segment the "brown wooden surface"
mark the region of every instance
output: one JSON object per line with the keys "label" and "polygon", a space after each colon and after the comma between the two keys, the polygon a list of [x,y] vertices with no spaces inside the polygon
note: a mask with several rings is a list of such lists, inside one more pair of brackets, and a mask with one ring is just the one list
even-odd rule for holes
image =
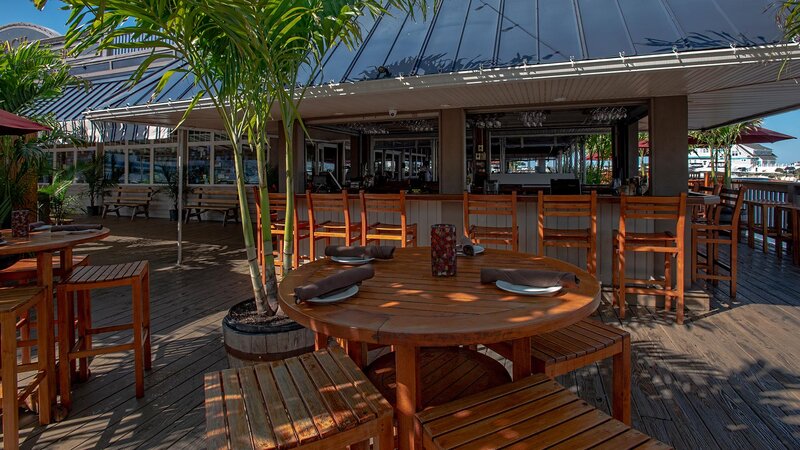
{"label": "brown wooden surface", "polygon": [[2,230],[3,239],[7,241],[7,245],[0,246],[0,256],[13,255],[46,251],[52,252],[90,242],[101,240],[106,238],[110,235],[110,231],[107,227],[90,233],[83,233],[69,234],[65,232],[52,233],[48,231],[31,233],[27,238],[12,238],[10,230]]}
{"label": "brown wooden surface", "polygon": [[[503,365],[487,355],[461,347],[447,347],[443,348],[425,348],[420,351],[420,364],[421,404],[422,408],[438,405],[510,382],[511,378]],[[386,399],[392,404],[396,404],[396,359],[394,353],[386,353],[371,363],[365,370],[367,376]]]}
{"label": "brown wooden surface", "polygon": [[[295,304],[293,291],[295,287],[347,268],[327,259],[318,260],[290,273],[279,286],[279,299],[286,314],[299,323],[317,332],[362,342],[390,345],[441,346],[466,345],[517,339],[565,327],[587,316],[596,309],[599,301],[599,284],[590,274],[569,264],[550,258],[492,249],[477,257],[459,257],[456,277],[433,277],[430,270],[430,249],[426,247],[396,249],[394,259],[374,262],[375,278],[364,281],[355,297],[334,305]],[[519,296],[499,290],[494,284],[480,285],[479,275],[481,267],[545,269],[575,272],[581,282],[577,289],[566,289],[552,297]]]}
{"label": "brown wooden surface", "polygon": [[[559,447],[573,450],[590,448],[608,443],[616,448],[670,448],[617,421],[573,395],[545,375],[536,375],[520,381],[495,388],[479,394],[419,413],[417,417],[423,431],[425,448],[430,449],[475,448],[508,448],[519,449]],[[620,442],[608,442],[616,438],[623,438],[627,441],[636,440],[631,445],[625,446]]]}
{"label": "brown wooden surface", "polygon": [[[635,429],[680,449],[800,448],[800,396],[800,349],[792,344],[800,333],[800,301],[795,284],[800,271],[788,258],[777,259],[772,247],[767,255],[740,244],[738,300],[728,300],[728,281],[710,288],[711,312],[687,309],[687,326],[677,327],[671,314],[647,307],[630,307],[626,320],[620,320],[610,305],[610,291],[605,290],[597,319],[631,333],[632,393],[632,422]],[[90,254],[94,263],[105,264],[147,259],[151,260],[154,370],[147,376],[145,398],[136,399],[133,387],[133,361],[114,355],[100,355],[91,361],[92,381],[73,386],[73,407],[66,420],[46,426],[35,425],[36,417],[23,412],[20,433],[23,449],[146,448],[194,449],[206,447],[203,373],[225,369],[228,363],[221,337],[220,322],[230,306],[252,295],[240,229],[211,222],[184,228],[184,267],[175,268],[175,223],[159,219],[130,223],[129,219],[110,218],[103,222],[115,232],[108,239],[76,248],[76,254]],[[611,415],[612,363],[607,359],[558,377],[557,381],[596,408]],[[98,326],[113,324],[129,315],[129,291],[119,288],[95,292],[92,304],[93,319]],[[98,336],[97,346],[123,342],[129,335]]]}
{"label": "brown wooden surface", "polygon": [[387,450],[393,442],[384,431],[392,426],[392,408],[375,390],[341,349],[327,349],[298,357],[256,366],[205,374],[207,439],[208,449],[273,449],[294,447],[299,444],[313,448],[342,448],[374,438],[377,449]]}

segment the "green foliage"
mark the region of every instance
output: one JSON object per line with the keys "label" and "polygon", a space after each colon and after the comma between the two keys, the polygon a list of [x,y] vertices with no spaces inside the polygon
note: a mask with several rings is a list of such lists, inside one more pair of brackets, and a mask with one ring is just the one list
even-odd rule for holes
{"label": "green foliage", "polygon": [[737,142],[742,135],[753,129],[760,127],[763,121],[760,119],[751,121],[738,123],[707,130],[690,132],[690,134],[697,142],[696,147],[708,148],[711,153],[711,173],[712,179],[716,179],[716,167],[719,161],[719,157],[722,156],[725,170],[724,179],[724,183],[727,187],[731,187],[731,152],[732,148]]}
{"label": "green foliage", "polygon": [[84,180],[87,185],[87,194],[90,200],[90,206],[95,208],[97,200],[102,199],[102,197],[109,194],[111,189],[117,185],[116,180],[119,178],[112,176],[110,177],[106,176],[104,159],[101,155],[94,153],[90,160],[78,166],[78,170],[82,175]]}
{"label": "green foliage", "polygon": [[51,215],[57,224],[62,224],[67,216],[75,212],[78,206],[78,200],[76,196],[69,194],[69,189],[73,184],[75,177],[75,168],[56,171],[50,184],[39,189],[39,194],[44,194],[47,198]]}
{"label": "green foliage", "polygon": [[[178,171],[176,167],[164,165],[157,165],[156,168],[161,172],[166,184],[165,191],[172,200],[174,210],[178,210],[179,184],[180,180],[178,175]],[[188,184],[187,176],[188,172],[186,166],[183,166],[183,174],[184,188],[182,193],[182,197],[185,203],[188,196],[188,189],[184,187]]]}

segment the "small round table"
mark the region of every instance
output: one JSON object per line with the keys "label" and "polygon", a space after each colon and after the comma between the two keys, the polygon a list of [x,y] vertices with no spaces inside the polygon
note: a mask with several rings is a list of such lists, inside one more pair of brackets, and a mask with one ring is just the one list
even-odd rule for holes
{"label": "small round table", "polygon": [[[95,231],[75,233],[63,232],[52,233],[48,231],[30,233],[28,237],[22,238],[12,237],[10,230],[2,230],[2,239],[6,241],[5,245],[0,245],[0,256],[5,256],[35,253],[37,258],[37,276],[38,284],[45,288],[45,292],[53,292],[53,281],[52,256],[54,252],[59,252],[61,270],[67,273],[72,269],[72,253],[74,247],[80,244],[102,240],[110,235],[110,231],[107,227]],[[48,360],[47,375],[51,396],[51,404],[55,406],[56,400],[56,382],[57,378],[55,366],[55,347],[53,323],[54,312],[52,299],[46,303],[45,313],[48,317],[37,317],[37,324],[52,324],[48,327],[39,327],[36,333],[46,333],[45,340],[51,344],[46,349],[37,349],[38,357]]]}
{"label": "small round table", "polygon": [[[508,251],[489,249],[481,256],[459,258],[457,275],[453,277],[432,277],[430,266],[430,247],[396,249],[394,259],[374,262],[375,277],[363,282],[357,295],[341,303],[326,305],[295,303],[294,288],[347,268],[327,259],[318,260],[289,273],[279,286],[279,302],[284,312],[295,321],[317,333],[318,347],[327,342],[328,335],[348,340],[348,351],[358,363],[363,363],[364,357],[359,342],[394,346],[397,371],[397,413],[400,449],[414,448],[413,416],[420,408],[419,360],[420,348],[483,344],[513,341],[513,378],[518,379],[531,374],[531,350],[530,337],[569,326],[589,316],[599,305],[600,285],[596,278],[573,265],[550,258]],[[576,273],[580,281],[578,288],[566,289],[553,297],[535,297],[521,296],[502,291],[492,284],[480,285],[480,269],[485,267],[543,269]]]}

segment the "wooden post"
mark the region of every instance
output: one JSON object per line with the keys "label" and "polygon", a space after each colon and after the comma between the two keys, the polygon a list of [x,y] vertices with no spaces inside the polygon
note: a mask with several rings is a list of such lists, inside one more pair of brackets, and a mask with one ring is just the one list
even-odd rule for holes
{"label": "wooden post", "polygon": [[419,437],[415,431],[414,420],[414,414],[421,409],[419,362],[420,356],[419,348],[405,345],[397,345],[395,349],[397,393],[397,422],[399,446],[399,450],[411,450],[422,447],[417,441]]}
{"label": "wooden post", "polygon": [[531,353],[531,340],[529,336],[528,338],[523,338],[512,341],[512,350],[513,380],[516,381],[524,378],[530,376],[532,372]]}
{"label": "wooden post", "polygon": [[[39,358],[46,360],[47,370],[47,381],[50,400],[49,405],[55,405],[56,399],[56,384],[57,378],[55,360],[55,343],[53,335],[53,285],[52,252],[44,251],[37,253],[37,277],[40,286],[44,288],[45,304],[45,308],[42,308],[43,315],[37,318],[38,325],[37,334],[42,333],[43,341],[49,343],[43,348],[37,349]],[[51,417],[40,417],[40,422],[46,425],[51,419]]]}

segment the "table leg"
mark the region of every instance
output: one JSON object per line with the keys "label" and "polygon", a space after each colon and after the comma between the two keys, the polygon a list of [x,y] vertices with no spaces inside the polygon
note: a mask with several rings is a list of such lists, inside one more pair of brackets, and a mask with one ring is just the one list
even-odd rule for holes
{"label": "table leg", "polygon": [[793,261],[795,265],[800,265],[800,210],[796,209],[791,209],[792,231]]}
{"label": "table leg", "polygon": [[[40,286],[44,287],[45,302],[45,306],[42,310],[42,316],[37,318],[37,334],[42,333],[42,340],[48,344],[42,348],[37,349],[38,357],[46,361],[46,382],[48,385],[50,397],[50,405],[56,406],[56,386],[57,376],[55,358],[55,348],[53,318],[54,314],[53,299],[53,285],[52,252],[45,251],[37,253],[37,276]],[[46,421],[51,418],[45,418]]]}
{"label": "table leg", "polygon": [[531,353],[531,341],[530,337],[513,340],[512,343],[512,353],[513,375],[513,380],[516,381],[524,378],[530,376],[532,372]]}
{"label": "table leg", "polygon": [[317,350],[324,349],[328,347],[329,336],[325,334],[317,332],[316,334],[315,332],[315,350]]}
{"label": "table leg", "polygon": [[367,365],[367,347],[366,343],[350,340],[346,340],[346,351],[348,355],[356,364],[359,368],[364,369]]}
{"label": "table leg", "polygon": [[419,440],[420,436],[415,430],[414,415],[421,407],[421,392],[419,366],[420,358],[420,348],[406,345],[395,345],[396,370],[397,424],[398,433],[399,449],[403,450],[422,449]]}
{"label": "table leg", "polygon": [[[68,341],[71,347],[75,342],[74,312],[73,308],[74,302],[74,294],[69,291],[67,304],[70,308],[68,316],[70,320],[67,324],[64,330],[59,329],[59,334],[66,331]],[[59,253],[59,260],[62,274],[66,277],[71,273],[73,260],[73,252],[72,248],[64,248]],[[71,379],[78,379],[77,364],[76,359],[69,362],[70,366]],[[61,315],[61,310],[57,312]]]}

